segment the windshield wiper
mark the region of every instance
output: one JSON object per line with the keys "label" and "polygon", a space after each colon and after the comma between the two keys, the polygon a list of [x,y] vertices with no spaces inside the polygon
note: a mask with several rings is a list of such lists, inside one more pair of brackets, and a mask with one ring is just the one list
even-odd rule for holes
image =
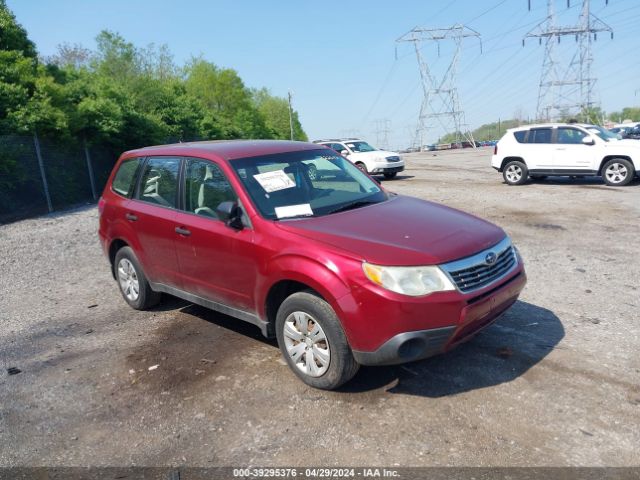
{"label": "windshield wiper", "polygon": [[301,214],[299,215],[295,215],[282,217],[278,218],[278,217],[271,219],[274,221],[279,221],[291,219],[308,218],[316,217],[316,215],[314,214]]}
{"label": "windshield wiper", "polygon": [[370,201],[358,200],[347,204],[330,211],[326,214],[331,214],[349,210],[372,204],[379,203],[379,202],[374,201]]}

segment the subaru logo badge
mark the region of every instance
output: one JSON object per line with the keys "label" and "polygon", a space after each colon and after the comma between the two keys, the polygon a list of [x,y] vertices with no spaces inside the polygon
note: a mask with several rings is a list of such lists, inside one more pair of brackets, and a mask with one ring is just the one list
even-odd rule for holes
{"label": "subaru logo badge", "polygon": [[485,263],[488,265],[493,265],[497,260],[497,255],[493,252],[489,252],[485,257]]}

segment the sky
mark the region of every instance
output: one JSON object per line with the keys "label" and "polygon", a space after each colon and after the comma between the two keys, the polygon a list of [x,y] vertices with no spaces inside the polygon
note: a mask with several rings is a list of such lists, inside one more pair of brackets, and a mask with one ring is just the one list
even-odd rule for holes
{"label": "sky", "polygon": [[[244,0],[7,0],[8,4],[43,56],[53,55],[61,43],[79,44],[94,50],[96,37],[102,29],[114,30],[138,47],[167,44],[178,66],[199,54],[219,66],[236,70],[249,88],[268,88],[273,95],[284,97],[291,91],[294,107],[310,139],[359,136],[378,146],[399,149],[412,145],[423,95],[420,73],[413,45],[395,41],[414,27],[446,28],[459,23],[478,32],[481,36],[464,38],[457,64],[456,85],[460,105],[470,128],[512,117],[535,118],[545,48],[532,38],[522,44],[523,37],[547,17],[547,0],[397,0],[393,2],[373,0],[336,1]],[[614,30],[614,39],[602,32],[593,44],[592,76],[597,79],[594,92],[602,108],[608,113],[640,104],[640,63],[637,58],[640,47],[640,0],[604,0],[591,0],[591,12]],[[425,42],[420,51],[434,79],[442,79],[455,50],[453,41]],[[554,4],[559,25],[576,25],[583,0],[556,0]],[[578,46],[573,38],[565,36],[556,48],[559,63],[567,63]],[[432,143],[445,132],[438,125],[428,132],[424,143]]]}

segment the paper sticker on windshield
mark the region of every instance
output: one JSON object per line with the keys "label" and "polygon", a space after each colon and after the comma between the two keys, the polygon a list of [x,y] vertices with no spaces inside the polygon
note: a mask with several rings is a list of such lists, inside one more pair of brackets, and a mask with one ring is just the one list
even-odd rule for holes
{"label": "paper sticker on windshield", "polygon": [[283,218],[299,216],[312,216],[313,214],[310,204],[300,204],[298,205],[294,205],[279,207],[275,207],[275,213],[278,219]]}
{"label": "paper sticker on windshield", "polygon": [[295,187],[296,185],[283,170],[279,170],[275,171],[269,172],[254,175],[254,177],[264,189],[268,193],[289,188]]}

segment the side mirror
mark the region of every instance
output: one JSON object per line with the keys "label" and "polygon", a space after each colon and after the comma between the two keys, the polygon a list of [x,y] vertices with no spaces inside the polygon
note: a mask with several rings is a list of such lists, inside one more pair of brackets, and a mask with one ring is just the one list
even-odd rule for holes
{"label": "side mirror", "polygon": [[341,153],[339,154],[346,157],[349,153],[347,150],[342,150],[338,153]]}
{"label": "side mirror", "polygon": [[228,226],[236,230],[240,230],[244,228],[242,220],[242,209],[234,202],[228,201],[220,203],[216,209],[216,212],[220,220],[221,220]]}
{"label": "side mirror", "polygon": [[595,144],[595,140],[591,136],[587,136],[582,138],[582,144],[587,145],[593,145]]}

